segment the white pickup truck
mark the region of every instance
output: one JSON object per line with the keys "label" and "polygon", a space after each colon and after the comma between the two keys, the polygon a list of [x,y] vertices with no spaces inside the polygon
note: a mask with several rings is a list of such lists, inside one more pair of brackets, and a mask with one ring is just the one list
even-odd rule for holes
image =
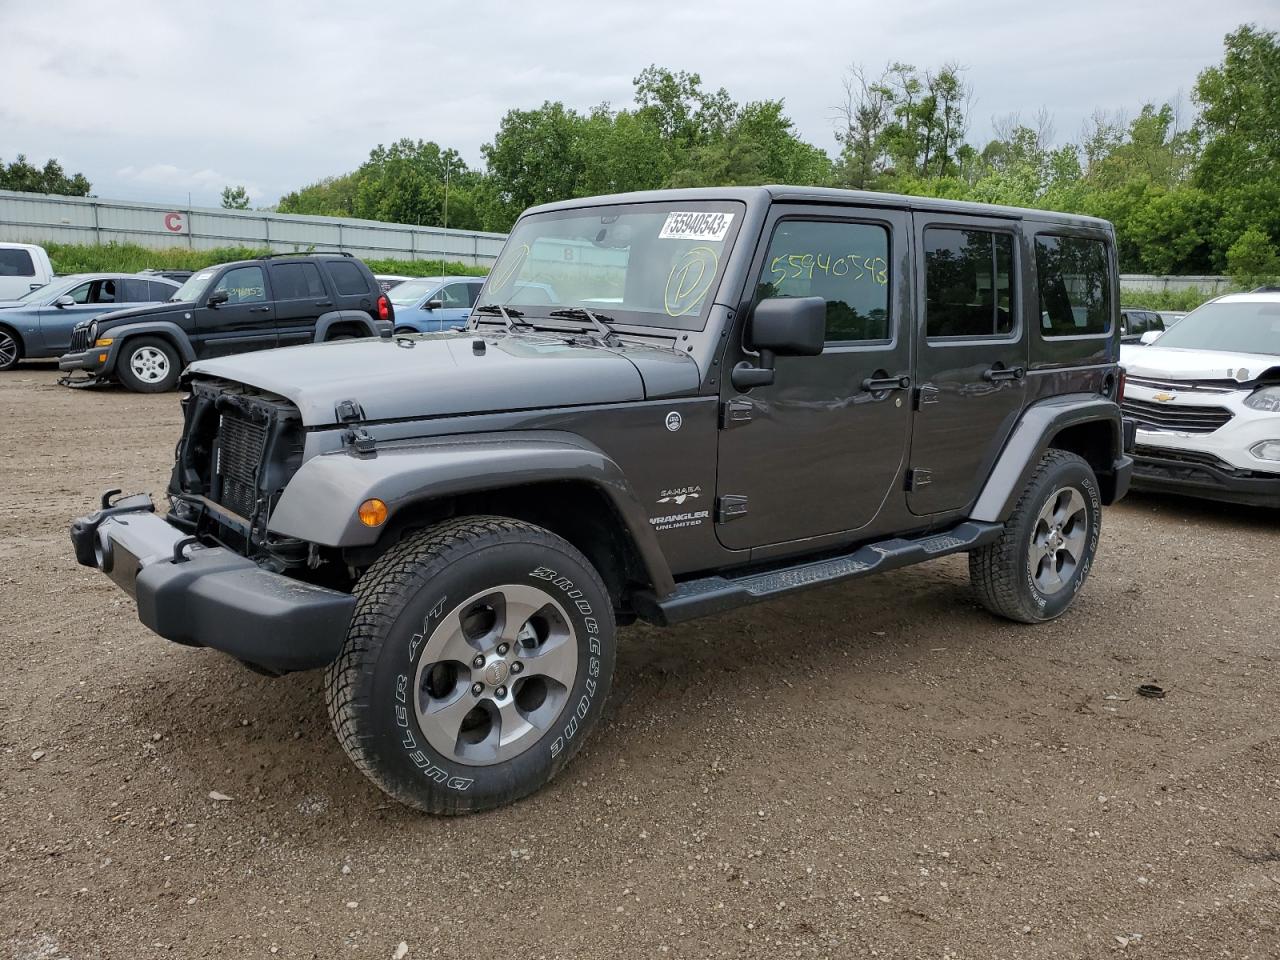
{"label": "white pickup truck", "polygon": [[51,281],[53,277],[53,269],[47,253],[41,246],[31,244],[0,242],[0,301],[15,300]]}

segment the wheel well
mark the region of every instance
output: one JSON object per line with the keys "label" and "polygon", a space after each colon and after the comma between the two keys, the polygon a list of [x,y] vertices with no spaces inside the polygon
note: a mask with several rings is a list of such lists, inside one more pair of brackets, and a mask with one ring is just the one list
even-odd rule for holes
{"label": "wheel well", "polygon": [[370,335],[368,327],[352,320],[332,324],[325,333],[325,343],[339,336],[366,337]]}
{"label": "wheel well", "polygon": [[126,336],[122,341],[116,358],[118,363],[123,356],[130,343],[142,338],[150,338],[159,340],[165,343],[174,350],[179,365],[183,365],[183,352],[172,336],[162,331],[141,331]]}
{"label": "wheel well", "polygon": [[[367,558],[369,562],[410,533],[451,517],[473,515],[493,515],[522,520],[542,527],[563,538],[585,555],[604,581],[616,608],[624,609],[630,587],[649,585],[649,576],[621,517],[607,496],[596,486],[579,480],[541,483],[468,494],[456,497],[418,502],[398,512]],[[366,557],[350,557],[360,566]]]}
{"label": "wheel well", "polygon": [[1064,428],[1054,435],[1049,444],[1051,448],[1064,450],[1077,454],[1087,461],[1097,475],[1113,471],[1115,454],[1112,422],[1104,420],[1096,420],[1077,424]]}
{"label": "wheel well", "polygon": [[20,351],[25,352],[25,342],[20,332],[8,323],[0,323],[0,329],[2,329],[16,340],[19,346]]}
{"label": "wheel well", "polygon": [[416,328],[405,325],[397,325],[394,329],[394,334],[415,334],[420,332]]}

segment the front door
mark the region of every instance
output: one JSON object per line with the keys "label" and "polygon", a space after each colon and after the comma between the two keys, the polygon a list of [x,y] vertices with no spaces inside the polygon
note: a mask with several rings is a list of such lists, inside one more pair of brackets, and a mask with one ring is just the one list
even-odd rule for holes
{"label": "front door", "polygon": [[915,213],[914,222],[917,251],[917,292],[922,308],[917,319],[916,409],[908,477],[908,507],[919,516],[964,509],[976,498],[1025,401],[1028,352],[1019,268],[1022,258],[1016,221]]}
{"label": "front door", "polygon": [[[745,549],[863,528],[872,522],[889,498],[901,498],[901,474],[910,424],[910,284],[905,268],[909,243],[907,214],[902,211],[778,206],[772,213],[752,272],[755,281],[749,307],[768,297],[823,297],[827,304],[826,346],[820,356],[777,358],[774,384],[740,393],[724,377],[717,486],[716,527],[721,544],[732,549]],[[729,367],[739,351],[728,351]]]}
{"label": "front door", "polygon": [[196,310],[196,351],[199,358],[220,356],[274,347],[278,341],[263,268],[257,265],[234,267],[226,270],[210,289],[210,293],[226,291],[229,300],[217,306],[204,305]]}

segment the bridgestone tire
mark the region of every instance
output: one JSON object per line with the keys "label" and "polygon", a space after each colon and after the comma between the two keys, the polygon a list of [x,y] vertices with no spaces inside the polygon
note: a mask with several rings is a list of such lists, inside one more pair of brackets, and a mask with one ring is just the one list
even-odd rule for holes
{"label": "bridgestone tire", "polygon": [[[611,598],[595,569],[572,545],[542,528],[506,517],[474,516],[446,521],[399,542],[373,564],[355,586],[357,604],[344,648],[325,676],[329,716],[340,744],[361,771],[386,794],[411,807],[434,814],[462,814],[494,808],[523,797],[549,782],[576,753],[600,716],[609,691],[615,656],[615,625]],[[476,747],[464,746],[461,731],[454,751],[439,749],[440,729],[424,727],[422,705],[436,703],[432,660],[420,663],[429,650],[439,651],[435,638],[448,636],[478,597],[503,586],[522,595],[546,594],[551,598],[564,648],[557,660],[573,672],[572,680],[547,694],[526,718],[533,724],[513,757],[463,761],[458,751],[500,746],[506,726]],[[510,715],[497,715],[499,702],[513,709],[523,690],[538,669],[529,661],[528,673],[520,678],[512,668],[507,695],[488,687],[478,709],[494,723],[508,724]],[[442,702],[456,703],[473,696],[473,676],[449,661]],[[503,601],[497,607],[507,613],[518,608]],[[495,625],[484,636],[498,636]],[[538,653],[537,646],[520,651]]]}
{"label": "bridgestone tire", "polygon": [[[116,361],[115,376],[130,391],[145,393],[157,393],[171,391],[176,387],[182,368],[182,363],[177,351],[172,344],[163,338],[143,336],[126,340]],[[150,350],[153,355],[163,356],[162,364],[163,376],[154,380],[144,379],[135,372],[132,366],[134,355]]]}
{"label": "bridgestone tire", "polygon": [[[1055,619],[1069,607],[1088,576],[1097,548],[1101,525],[1101,500],[1098,482],[1089,464],[1078,455],[1062,450],[1047,450],[1019,499],[998,540],[969,553],[970,579],[978,599],[993,614],[1023,623],[1036,623]],[[1066,576],[1060,575],[1061,587],[1046,592],[1035,575],[1043,551],[1032,544],[1041,526],[1042,512],[1052,510],[1051,498],[1065,504],[1076,503],[1068,491],[1074,491],[1084,502],[1075,515],[1085,524],[1079,555]],[[1066,531],[1075,534],[1075,526]]]}

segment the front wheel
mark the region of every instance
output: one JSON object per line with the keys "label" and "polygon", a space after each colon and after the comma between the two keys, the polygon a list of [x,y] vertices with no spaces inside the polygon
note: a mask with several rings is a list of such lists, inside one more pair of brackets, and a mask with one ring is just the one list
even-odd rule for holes
{"label": "front wheel", "polygon": [[155,393],[171,390],[176,386],[180,372],[180,362],[176,349],[167,341],[157,337],[138,337],[127,341],[118,360],[116,374],[121,383],[134,392]]}
{"label": "front wheel", "polygon": [[14,368],[23,357],[22,343],[16,334],[4,327],[0,327],[0,371],[5,371]]}
{"label": "front wheel", "polygon": [[1101,499],[1097,480],[1090,465],[1076,454],[1051,448],[1043,456],[997,541],[969,553],[970,578],[980,603],[997,615],[1024,623],[1044,622],[1060,615],[1069,607],[1089,574],[1097,550],[1101,521]]}
{"label": "front wheel", "polygon": [[440,523],[393,546],[363,575],[355,590],[358,602],[342,653],[327,671],[326,685],[330,719],[346,753],[378,787],[402,803],[432,813],[455,814],[489,809],[525,796],[550,780],[577,751],[599,717],[609,690],[614,661],[614,621],[611,599],[597,572],[572,545],[538,526],[500,517],[467,517]]}

